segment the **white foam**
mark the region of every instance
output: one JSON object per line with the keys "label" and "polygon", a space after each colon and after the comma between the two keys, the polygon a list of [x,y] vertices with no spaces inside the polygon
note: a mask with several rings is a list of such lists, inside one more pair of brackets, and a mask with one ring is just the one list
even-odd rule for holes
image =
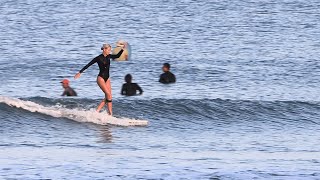
{"label": "white foam", "polygon": [[56,106],[54,107],[48,107],[29,101],[22,100],[15,98],[0,96],[0,103],[4,103],[10,106],[20,108],[32,112],[37,112],[42,114],[49,115],[55,117],[62,117],[66,118],[80,122],[89,122],[104,125],[109,124],[123,126],[144,126],[148,124],[148,121],[144,120],[139,120],[121,117],[121,118],[110,116],[105,112],[98,113],[93,109],[88,110],[74,109],[68,109],[61,107]]}

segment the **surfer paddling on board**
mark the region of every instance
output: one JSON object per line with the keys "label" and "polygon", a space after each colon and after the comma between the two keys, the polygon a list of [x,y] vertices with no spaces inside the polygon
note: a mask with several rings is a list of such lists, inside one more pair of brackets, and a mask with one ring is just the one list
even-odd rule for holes
{"label": "surfer paddling on board", "polygon": [[103,44],[101,48],[102,52],[103,53],[96,57],[80,70],[73,78],[78,79],[85,70],[89,67],[95,63],[99,63],[98,64],[100,70],[99,73],[97,77],[97,83],[100,88],[104,93],[105,97],[99,105],[96,110],[98,113],[102,109],[105,104],[107,104],[108,112],[108,114],[112,116],[112,99],[111,84],[109,76],[110,60],[111,59],[119,58],[121,55],[123,51],[123,49],[122,49],[115,55],[110,54],[111,50],[111,46],[108,44]]}

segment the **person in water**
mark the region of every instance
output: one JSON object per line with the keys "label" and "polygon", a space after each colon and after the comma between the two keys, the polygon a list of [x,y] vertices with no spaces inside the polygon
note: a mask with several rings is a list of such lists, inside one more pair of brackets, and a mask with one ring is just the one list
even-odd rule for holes
{"label": "person in water", "polygon": [[119,61],[127,61],[128,59],[128,54],[129,54],[127,49],[126,47],[127,43],[125,41],[121,40],[120,40],[116,43],[116,47],[113,49],[112,54],[118,54],[118,53],[122,48],[123,50],[123,52],[119,58],[115,58],[114,60]]}
{"label": "person in water", "polygon": [[159,82],[165,84],[174,83],[176,82],[176,78],[174,74],[170,72],[170,64],[168,63],[164,63],[162,69],[164,73],[160,75],[160,77]]}
{"label": "person in water", "polygon": [[60,96],[77,96],[77,93],[73,90],[75,89],[72,89],[69,85],[70,83],[68,79],[63,79],[61,82],[62,86],[64,89],[64,91],[62,95]]}
{"label": "person in water", "polygon": [[143,91],[137,83],[132,83],[132,78],[131,74],[127,74],[125,77],[125,82],[127,83],[123,84],[121,91],[121,95],[132,96],[136,95],[137,93],[137,91],[139,91],[139,95],[142,95]]}
{"label": "person in water", "polygon": [[112,99],[111,84],[109,76],[110,63],[110,59],[112,59],[119,58],[122,53],[123,53],[123,49],[122,49],[115,55],[110,54],[111,50],[111,46],[108,44],[104,44],[101,48],[102,52],[103,53],[96,57],[92,60],[77,73],[73,78],[78,79],[85,70],[89,67],[95,63],[97,63],[99,67],[100,70],[96,80],[98,85],[103,92],[105,96],[105,97],[102,101],[98,106],[96,111],[99,112],[103,108],[105,104],[107,104],[108,112],[108,114],[112,116]]}

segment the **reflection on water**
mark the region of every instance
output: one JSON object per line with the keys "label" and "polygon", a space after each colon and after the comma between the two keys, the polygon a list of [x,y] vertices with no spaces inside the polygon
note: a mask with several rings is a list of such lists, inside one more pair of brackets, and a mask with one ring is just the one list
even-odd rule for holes
{"label": "reflection on water", "polygon": [[101,139],[96,142],[100,143],[112,143],[112,136],[111,127],[109,126],[100,126],[96,128],[98,129],[97,130],[100,136],[99,136],[100,138]]}

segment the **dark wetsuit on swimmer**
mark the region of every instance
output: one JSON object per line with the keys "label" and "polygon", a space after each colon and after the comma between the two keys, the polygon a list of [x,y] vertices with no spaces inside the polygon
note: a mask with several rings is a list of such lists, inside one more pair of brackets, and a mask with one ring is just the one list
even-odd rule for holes
{"label": "dark wetsuit on swimmer", "polygon": [[62,95],[60,96],[77,96],[77,94],[71,87],[67,87],[67,89],[66,87]]}
{"label": "dark wetsuit on swimmer", "polygon": [[120,57],[123,51],[124,50],[120,50],[118,54],[115,55],[111,54],[110,54],[105,57],[103,56],[105,55],[101,54],[100,55],[96,57],[79,71],[81,73],[89,67],[95,63],[99,63],[98,64],[100,70],[98,76],[102,77],[103,78],[105,82],[109,79],[109,73],[110,63],[110,59],[115,59]]}

